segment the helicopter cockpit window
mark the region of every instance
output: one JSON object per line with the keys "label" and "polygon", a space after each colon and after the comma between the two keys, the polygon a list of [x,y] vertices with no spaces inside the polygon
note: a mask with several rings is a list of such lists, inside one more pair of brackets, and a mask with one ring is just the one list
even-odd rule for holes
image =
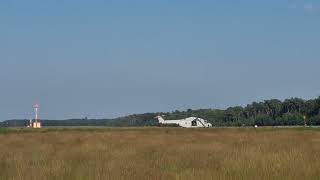
{"label": "helicopter cockpit window", "polygon": [[192,126],[197,126],[197,121],[195,120],[193,121],[192,122]]}

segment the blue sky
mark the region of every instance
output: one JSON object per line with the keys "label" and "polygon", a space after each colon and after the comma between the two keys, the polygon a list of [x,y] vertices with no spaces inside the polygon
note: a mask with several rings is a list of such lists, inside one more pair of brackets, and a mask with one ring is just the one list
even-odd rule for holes
{"label": "blue sky", "polygon": [[58,0],[0,1],[0,119],[28,118],[32,116],[32,102],[39,101],[41,106],[41,117],[47,119],[58,119],[88,116],[90,118],[115,117],[133,113],[182,110],[189,108],[224,108],[228,106],[241,105],[265,99],[274,98],[282,99],[292,97],[313,98],[320,95],[319,71],[320,63],[319,57],[320,27],[320,1],[288,0],[226,0],[220,1],[210,0],[164,0],[160,1],[144,0],[114,0],[110,1]]}

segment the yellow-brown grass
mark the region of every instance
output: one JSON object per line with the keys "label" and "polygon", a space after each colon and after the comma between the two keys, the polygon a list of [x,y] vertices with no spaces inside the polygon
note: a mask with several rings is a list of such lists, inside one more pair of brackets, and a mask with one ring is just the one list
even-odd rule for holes
{"label": "yellow-brown grass", "polygon": [[121,179],[139,180],[148,179],[236,179],[295,179],[320,179],[320,131],[300,129],[223,129],[190,129],[168,128],[142,128],[138,129],[103,129],[79,130],[75,129],[57,130],[40,130],[36,131],[24,130],[15,130],[0,134],[0,179],[11,180],[49,180],[54,179],[58,180]]}

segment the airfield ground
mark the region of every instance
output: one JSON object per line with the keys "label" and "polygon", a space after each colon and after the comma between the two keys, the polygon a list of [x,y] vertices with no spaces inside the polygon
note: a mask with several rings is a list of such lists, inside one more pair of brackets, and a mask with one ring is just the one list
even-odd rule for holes
{"label": "airfield ground", "polygon": [[76,128],[68,129],[58,128],[56,129],[41,129],[37,130],[23,129],[0,129],[0,179],[25,180],[49,180],[54,179],[58,180],[121,179],[139,180],[148,179],[198,179],[298,179],[320,179],[320,128],[293,128],[289,129],[275,128],[240,128],[236,129],[230,128],[195,129],[165,128]]}

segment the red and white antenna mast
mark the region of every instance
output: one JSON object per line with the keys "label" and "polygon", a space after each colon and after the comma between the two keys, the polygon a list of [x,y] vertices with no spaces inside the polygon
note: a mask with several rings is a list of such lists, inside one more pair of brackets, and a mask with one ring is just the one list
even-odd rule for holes
{"label": "red and white antenna mast", "polygon": [[40,107],[38,103],[35,103],[33,106],[33,108],[35,112],[35,120],[37,124],[38,121],[38,112]]}

